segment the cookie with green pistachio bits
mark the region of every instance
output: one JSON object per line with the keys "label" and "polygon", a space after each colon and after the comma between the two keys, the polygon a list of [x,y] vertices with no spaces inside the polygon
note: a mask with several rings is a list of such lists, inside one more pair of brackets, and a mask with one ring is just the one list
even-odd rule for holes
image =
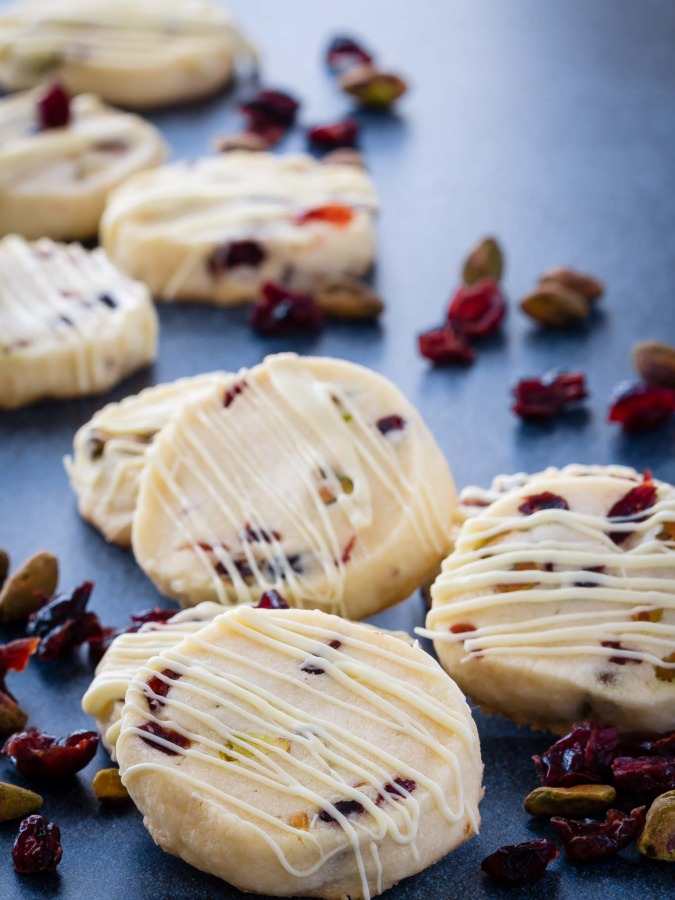
{"label": "cookie with green pistachio bits", "polygon": [[10,783],[0,782],[0,823],[24,817],[38,810],[43,804],[43,798],[38,794],[32,791]]}
{"label": "cookie with green pistachio bits", "polygon": [[8,623],[24,621],[44,604],[45,600],[53,595],[58,585],[58,559],[48,551],[41,551],[28,559],[23,565],[7,578],[0,592],[0,623]]}

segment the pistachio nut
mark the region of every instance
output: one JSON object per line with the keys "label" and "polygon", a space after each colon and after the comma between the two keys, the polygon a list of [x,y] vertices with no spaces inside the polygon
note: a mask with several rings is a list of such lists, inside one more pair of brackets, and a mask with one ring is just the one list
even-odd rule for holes
{"label": "pistachio nut", "polygon": [[540,817],[564,816],[572,818],[590,816],[603,811],[609,807],[616,800],[616,791],[613,786],[598,784],[584,784],[571,787],[540,787],[531,792],[524,800],[524,808],[530,815]]}
{"label": "pistachio nut", "polygon": [[234,740],[229,740],[225,742],[226,751],[221,751],[218,756],[225,761],[232,762],[239,761],[235,753],[247,758],[254,758],[256,754],[252,748],[259,751],[264,749],[258,746],[258,742],[262,742],[272,747],[276,747],[286,752],[290,752],[291,746],[291,742],[287,739],[267,734],[262,734],[254,732],[244,732],[236,735]]}
{"label": "pistachio nut", "polygon": [[332,165],[350,165],[359,168],[366,169],[366,163],[364,157],[356,150],[352,148],[348,148],[344,147],[333,150],[323,156],[322,163]]}
{"label": "pistachio nut", "polygon": [[540,286],[555,284],[561,285],[578,294],[591,303],[599,298],[604,292],[604,285],[600,281],[589,275],[564,267],[556,267],[546,272],[540,279]]}
{"label": "pistachio nut", "polygon": [[97,800],[103,805],[122,805],[128,803],[130,798],[126,788],[122,783],[119,770],[115,768],[111,768],[98,771],[94,777],[92,785]]}
{"label": "pistachio nut", "polygon": [[314,300],[326,315],[338,318],[365,320],[371,320],[380,315],[384,308],[384,304],[380,297],[366,284],[359,279],[348,275],[324,280],[318,283],[313,293]]}
{"label": "pistachio nut", "polygon": [[637,372],[648,384],[675,389],[675,347],[657,341],[645,340],[636,343],[632,351],[632,357],[634,366]]}
{"label": "pistachio nut", "polygon": [[471,251],[464,262],[462,274],[463,280],[466,285],[471,285],[483,279],[489,279],[499,282],[502,276],[504,267],[504,259],[502,250],[496,239],[492,237],[486,237]]}
{"label": "pistachio nut", "polygon": [[0,690],[0,734],[11,734],[24,728],[28,720],[28,716],[18,705],[12,698]]}
{"label": "pistachio nut", "polygon": [[389,107],[407,91],[407,84],[401,77],[393,73],[380,70],[369,64],[353,66],[343,73],[340,79],[340,86],[347,93],[355,97],[362,106],[385,109]]}
{"label": "pistachio nut", "polygon": [[0,782],[0,822],[10,821],[14,819],[23,818],[39,809],[43,803],[43,799],[40,795],[29,790],[9,783]]}
{"label": "pistachio nut", "polygon": [[29,615],[43,606],[44,596],[50,597],[55,591],[58,583],[58,562],[55,556],[46,551],[41,551],[30,558],[15,572],[7,578],[0,592],[0,622],[6,623],[26,620]]}
{"label": "pistachio nut", "polygon": [[588,317],[590,310],[589,302],[581,295],[560,284],[549,282],[528,294],[521,300],[520,305],[521,310],[534,320],[542,325],[552,327],[564,327],[579,323]]}
{"label": "pistachio nut", "polygon": [[647,814],[644,830],[637,842],[637,848],[641,854],[651,859],[669,862],[675,862],[675,791],[669,791],[657,797],[652,804]]}

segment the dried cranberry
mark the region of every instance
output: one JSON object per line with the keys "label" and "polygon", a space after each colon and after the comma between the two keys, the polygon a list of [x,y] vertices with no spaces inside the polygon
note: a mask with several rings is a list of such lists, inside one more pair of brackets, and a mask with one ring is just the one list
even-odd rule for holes
{"label": "dried cranberry", "polygon": [[329,67],[335,70],[343,70],[358,64],[371,64],[373,61],[373,56],[360,45],[357,41],[350,37],[340,35],[332,39],[327,49],[326,56],[326,60]]}
{"label": "dried cranberry", "polygon": [[168,694],[172,687],[168,680],[177,680],[182,677],[181,674],[169,669],[164,669],[160,674],[152,677],[147,683],[146,700],[151,711],[155,712],[166,704],[162,701]]}
{"label": "dried cranberry", "polygon": [[36,652],[40,639],[21,639],[0,646],[0,735],[12,732],[26,724],[27,716],[19,706],[15,699],[6,686],[6,677],[9,670],[23,671],[26,666],[31,655]]}
{"label": "dried cranberry", "polygon": [[[619,665],[634,664],[640,664],[641,660],[627,657],[617,656],[609,656],[609,662]],[[610,648],[616,650],[626,650],[619,641],[603,641],[600,645],[606,648]]]}
{"label": "dried cranberry", "polygon": [[588,819],[582,820],[573,820],[555,816],[550,820],[562,841],[568,858],[577,862],[586,862],[604,859],[614,855],[637,839],[644,827],[646,814],[646,807],[640,807],[627,814],[614,809],[609,810],[604,821],[599,822]]}
{"label": "dried cranberry", "polygon": [[622,383],[611,398],[607,421],[620,423],[623,429],[628,432],[640,432],[658,428],[671,419],[675,409],[675,391],[667,388],[636,383]]}
{"label": "dried cranberry", "polygon": [[423,333],[418,336],[419,351],[421,355],[435,364],[440,365],[451,363],[459,363],[466,364],[472,362],[475,357],[475,351],[464,336],[448,325],[445,325]]}
{"label": "dried cranberry", "polygon": [[41,815],[34,814],[23,820],[20,825],[18,834],[12,849],[12,858],[15,871],[19,874],[30,874],[51,872],[55,871],[62,858],[62,849],[60,841],[60,831],[57,825],[51,822]]}
{"label": "dried cranberry", "polygon": [[344,565],[349,562],[351,558],[353,550],[355,546],[357,539],[357,535],[352,535],[345,546],[342,552],[341,557],[341,561]]}
{"label": "dried cranberry", "polygon": [[94,661],[99,661],[110,647],[115,638],[124,633],[137,633],[143,625],[149,623],[166,624],[176,615],[176,611],[156,607],[130,615],[130,625],[119,629],[108,627],[102,628],[102,637],[100,641],[90,644],[90,656]]}
{"label": "dried cranberry", "polygon": [[515,845],[507,845],[500,848],[485,858],[481,863],[481,869],[493,880],[504,885],[519,885],[532,882],[540,878],[544,873],[549,863],[555,859],[559,854],[558,848],[551,841],[544,839],[539,839]]}
{"label": "dried cranberry", "polygon": [[308,129],[307,135],[311,143],[322,150],[331,150],[343,147],[355,147],[360,127],[358,122],[352,119],[348,119],[330,125],[318,126]]}
{"label": "dried cranberry", "polygon": [[[352,800],[340,800],[333,803],[334,808],[345,817],[355,814],[359,814],[364,812],[364,807],[358,801]],[[336,822],[337,820],[331,813],[325,810],[321,810],[318,815],[320,820],[326,822]]]}
{"label": "dried cranberry", "polygon": [[400,415],[393,414],[379,419],[376,423],[376,426],[381,433],[381,434],[385,435],[393,431],[402,431],[406,426],[406,420]]}
{"label": "dried cranberry", "polygon": [[354,216],[354,212],[350,207],[340,204],[331,204],[311,209],[296,216],[295,223],[299,225],[315,222],[323,222],[338,227],[344,227],[350,224]]}
{"label": "dried cranberry", "polygon": [[661,794],[675,789],[675,756],[643,756],[641,757],[617,757],[612,764],[612,773],[617,787],[628,792],[640,801],[649,803]]}
{"label": "dried cranberry", "polygon": [[98,617],[95,613],[85,611],[93,588],[93,582],[85,582],[73,590],[71,597],[57,597],[31,616],[27,628],[28,635],[39,637],[40,642],[37,654],[38,658],[44,661],[54,660],[77,648],[87,641],[97,643],[103,640],[104,632]]}
{"label": "dried cranberry", "polygon": [[272,589],[263,593],[256,607],[256,608],[267,609],[288,609],[289,605],[283,597],[278,591]]}
{"label": "dried cranberry", "polygon": [[235,267],[246,266],[256,268],[266,259],[266,252],[260,244],[252,240],[240,240],[216,246],[207,260],[207,269],[213,277],[220,277]]}
{"label": "dried cranberry", "polygon": [[151,739],[154,737],[158,738],[174,745],[182,749],[188,749],[192,742],[185,736],[174,730],[165,728],[157,722],[149,721],[143,725],[139,726],[139,730],[147,733],[150,737],[141,736],[142,740],[151,747],[167,755],[178,755],[178,751],[175,751],[156,740]]}
{"label": "dried cranberry", "polygon": [[586,722],[581,725],[575,725],[572,731],[557,741],[540,756],[533,756],[535,767],[543,785],[564,787],[587,783],[600,783],[609,776],[612,762],[619,743],[619,732],[614,726],[604,726],[594,722]]}
{"label": "dried cranberry", "polygon": [[417,785],[414,780],[398,777],[392,782],[385,784],[383,789],[384,793],[378,795],[375,802],[379,806],[388,801],[398,801],[405,798],[406,794],[411,794],[416,789]]}
{"label": "dried cranberry", "polygon": [[272,129],[286,130],[294,124],[299,104],[293,97],[284,92],[272,90],[262,90],[239,107],[249,121],[249,127],[251,131],[265,135]]}
{"label": "dried cranberry", "polygon": [[560,496],[550,492],[544,492],[537,495],[531,495],[525,498],[518,508],[519,512],[525,515],[530,515],[543,510],[550,509],[558,509],[569,510],[569,506],[566,500]]}
{"label": "dried cranberry", "polygon": [[98,295],[98,300],[110,309],[114,309],[118,307],[118,302],[108,293],[102,293]]}
{"label": "dried cranberry", "polygon": [[281,533],[271,529],[266,529],[260,526],[254,526],[247,522],[244,528],[239,534],[239,538],[241,542],[256,543],[262,543],[260,542],[270,543],[281,540]]}
{"label": "dried cranberry", "polygon": [[281,336],[304,330],[314,330],[320,328],[323,322],[323,314],[311,296],[294,292],[277,284],[268,282],[263,285],[261,299],[253,306],[251,314],[251,323],[256,330],[268,336]]}
{"label": "dried cranberry", "polygon": [[646,756],[670,756],[675,757],[675,731],[664,735],[647,733],[632,733],[622,734],[617,756],[624,757],[631,756],[635,757]]}
{"label": "dried cranberry", "polygon": [[235,398],[241,394],[247,386],[246,382],[238,382],[231,386],[225,393],[223,399],[223,407],[228,408],[234,402]]}
{"label": "dried cranberry", "polygon": [[552,371],[539,378],[527,378],[520,380],[512,390],[517,401],[512,408],[515,413],[524,418],[550,418],[558,414],[571,405],[588,396],[585,384],[585,376],[581,373],[568,373]]}
{"label": "dried cranberry", "polygon": [[449,631],[454,634],[470,633],[476,630],[475,626],[471,624],[467,623],[458,623],[450,626]]}
{"label": "dried cranberry", "polygon": [[43,733],[38,728],[30,728],[9,737],[2,748],[2,754],[10,758],[18,771],[22,774],[30,777],[49,778],[57,778],[71,776],[83,768],[93,759],[99,744],[98,734],[91,731],[78,731],[60,739]]}
{"label": "dried cranberry", "polygon": [[37,120],[39,128],[44,130],[68,126],[71,117],[70,102],[70,96],[60,83],[56,82],[48,86],[37,104]]}
{"label": "dried cranberry", "polygon": [[450,301],[447,314],[448,321],[455,331],[469,337],[481,337],[492,333],[498,329],[506,313],[506,305],[497,283],[491,280],[484,280],[470,286],[464,285],[460,286]]}
{"label": "dried cranberry", "polygon": [[[643,482],[630,490],[612,506],[607,515],[610,520],[617,519],[640,522],[647,517],[639,515],[652,507],[657,500],[657,488],[652,479],[650,470],[646,470],[643,477]],[[610,534],[610,538],[617,544],[621,544],[631,535],[632,531],[619,531]]]}

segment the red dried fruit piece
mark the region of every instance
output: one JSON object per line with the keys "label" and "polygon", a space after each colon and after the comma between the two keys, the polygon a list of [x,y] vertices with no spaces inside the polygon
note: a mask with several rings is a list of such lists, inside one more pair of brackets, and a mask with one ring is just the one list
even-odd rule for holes
{"label": "red dried fruit piece", "polygon": [[[610,656],[608,661],[617,665],[636,664],[640,664],[641,660],[627,657],[617,656]],[[617,650],[622,650],[627,649],[622,647],[621,642],[617,641],[603,641],[600,646]]]}
{"label": "red dried fruit piece", "polygon": [[85,611],[93,588],[93,582],[84,582],[74,590],[70,597],[57,597],[31,616],[27,628],[27,634],[32,637],[40,637],[40,642],[37,654],[38,658],[44,661],[53,661],[87,642],[96,643],[103,641],[104,633],[98,617],[95,613]]}
{"label": "red dried fruit piece", "polygon": [[357,535],[352,535],[345,546],[342,552],[341,557],[341,561],[344,565],[349,562],[351,558],[353,550],[355,546],[357,539]]}
{"label": "red dried fruit piece", "polygon": [[663,735],[651,733],[632,733],[622,734],[618,750],[617,757],[664,756],[670,756],[675,757],[675,731]]}
{"label": "red dried fruit piece", "polygon": [[558,848],[550,841],[543,838],[514,845],[507,845],[500,848],[485,858],[481,863],[481,869],[493,880],[504,885],[519,885],[532,882],[540,878],[544,873],[549,863],[555,859],[559,854]]}
{"label": "red dried fruit piece", "polygon": [[575,820],[554,816],[550,821],[560,837],[563,843],[568,859],[578,862],[586,862],[604,859],[612,856],[635,841],[644,828],[646,813],[645,806],[634,809],[629,814],[613,809],[609,810],[603,823],[589,819]]}
{"label": "red dried fruit piece", "polygon": [[307,134],[311,143],[322,150],[332,150],[344,147],[352,147],[356,146],[360,128],[359,123],[353,119],[348,119],[333,124],[313,127],[308,129]]}
{"label": "red dried fruit piece", "polygon": [[385,435],[393,431],[402,431],[406,426],[406,420],[400,415],[393,414],[389,416],[383,417],[376,422],[376,426],[381,433],[381,434]]}
{"label": "red dried fruit piece", "polygon": [[[358,801],[352,800],[340,800],[333,803],[334,808],[345,817],[349,817],[350,815],[359,814],[364,812],[364,807]],[[317,816],[321,821],[333,823],[338,821],[331,813],[325,810],[321,810]]]}
{"label": "red dried fruit piece", "polygon": [[471,286],[463,285],[459,287],[450,302],[447,314],[448,321],[455,331],[472,338],[485,336],[492,333],[498,329],[506,313],[506,306],[498,285],[494,280],[483,280]]}
{"label": "red dried fruit piece", "polygon": [[535,767],[543,785],[565,787],[588,783],[601,783],[609,776],[610,768],[619,744],[619,732],[614,726],[604,726],[594,722],[586,722],[580,725],[575,725],[572,731],[557,741],[542,754],[533,756]]}
{"label": "red dried fruit piece", "polygon": [[612,774],[618,788],[629,793],[641,802],[651,803],[655,798],[661,794],[675,789],[675,756],[665,756],[617,757],[612,764]]}
{"label": "red dried fruit piece", "polygon": [[558,414],[569,406],[588,396],[583,373],[569,373],[552,371],[539,378],[526,378],[519,381],[513,389],[516,402],[512,408],[515,413],[524,418],[550,418]]}
{"label": "red dried fruit piece", "polygon": [[417,786],[415,780],[398,777],[391,782],[384,785],[383,794],[378,794],[375,803],[379,806],[388,801],[398,801],[405,798],[407,794],[414,792]]}
{"label": "red dried fruit piece", "polygon": [[15,871],[19,874],[30,874],[54,872],[62,859],[62,849],[60,841],[60,831],[57,825],[40,815],[35,814],[28,817],[21,822],[12,850],[12,858]]}
{"label": "red dried fruit piece", "polygon": [[158,741],[152,740],[152,737],[156,737],[174,745],[182,749],[188,749],[192,743],[187,737],[172,729],[168,729],[156,722],[151,721],[139,726],[139,730],[147,733],[150,737],[141,736],[141,739],[147,744],[153,748],[168,755],[178,755],[178,751],[165,746]]}
{"label": "red dried fruit piece", "polygon": [[[619,519],[634,522],[642,522],[647,516],[638,515],[653,507],[656,501],[658,490],[652,479],[650,470],[645,470],[642,483],[628,491],[625,495],[612,506],[607,515],[610,520]],[[610,533],[610,537],[617,545],[622,543],[632,534],[630,530]]]}
{"label": "red dried fruit piece", "polygon": [[671,419],[675,409],[675,391],[667,388],[636,383],[621,383],[611,398],[607,421],[620,423],[625,431],[634,433],[651,430],[661,426]]}
{"label": "red dried fruit piece", "polygon": [[6,685],[6,676],[9,671],[23,671],[26,666],[31,655],[36,652],[40,639],[33,639],[20,639],[0,646],[0,734],[10,733],[26,724],[27,716],[18,704]]}
{"label": "red dried fruit piece", "polygon": [[166,697],[173,686],[165,679],[176,680],[180,679],[182,675],[170,669],[164,669],[160,674],[152,677],[147,683],[148,692],[146,692],[146,700],[151,711],[155,712],[165,705],[162,698]]}
{"label": "red dried fruit piece", "polygon": [[268,609],[288,609],[289,605],[280,593],[273,589],[263,593],[263,594],[255,608]]}
{"label": "red dried fruit piece", "polygon": [[[247,385],[244,381],[236,383],[226,391],[223,400],[223,405],[226,409],[234,402],[235,398],[243,392]],[[208,549],[213,549],[209,547]]]}
{"label": "red dried fruit piece", "polygon": [[209,273],[214,277],[220,277],[233,268],[244,266],[256,268],[263,262],[267,254],[263,247],[257,242],[253,240],[239,240],[216,246],[208,258],[206,263]]}
{"label": "red dried fruit piece", "polygon": [[239,538],[241,542],[256,543],[262,543],[260,542],[270,543],[281,540],[281,534],[275,530],[263,528],[263,527],[246,523],[244,528],[239,534]]}
{"label": "red dried fruit piece", "polygon": [[323,325],[323,314],[311,296],[297,293],[274,283],[268,282],[263,285],[260,299],[253,307],[251,313],[251,324],[258,331],[269,336],[281,336],[304,330],[315,330]]}
{"label": "red dried fruit piece", "polygon": [[110,647],[114,639],[123,633],[137,633],[144,624],[151,623],[166,624],[176,615],[176,611],[156,607],[136,613],[130,615],[130,623],[127,627],[118,629],[110,627],[102,628],[102,639],[98,642],[90,644],[90,657],[98,663]]}
{"label": "red dried fruit piece", "polygon": [[285,130],[289,128],[294,124],[299,106],[298,102],[291,96],[284,92],[272,90],[262,90],[249,100],[240,105],[240,109],[249,120],[249,127],[252,132],[262,134],[266,136],[276,129]]}
{"label": "red dried fruit piece", "polygon": [[464,336],[458,333],[448,324],[423,333],[418,336],[419,351],[422,356],[437,365],[456,363],[468,364],[475,359],[475,351]]}
{"label": "red dried fruit piece", "polygon": [[315,208],[299,214],[295,218],[295,224],[302,225],[313,222],[324,222],[337,227],[345,227],[350,224],[354,216],[354,212],[350,207],[340,204],[330,204],[324,206]]}
{"label": "red dried fruit piece", "polygon": [[43,733],[38,728],[29,728],[8,738],[2,749],[2,754],[9,758],[21,774],[31,777],[52,779],[71,776],[82,769],[93,759],[99,744],[99,735],[91,731],[78,731],[60,739]]}
{"label": "red dried fruit piece", "polygon": [[566,500],[560,496],[550,492],[543,492],[543,493],[526,497],[524,501],[519,505],[518,510],[524,515],[530,515],[543,510],[550,509],[558,509],[569,510],[569,506]]}
{"label": "red dried fruit piece", "polygon": [[367,51],[354,39],[350,37],[341,35],[333,38],[328,46],[326,54],[326,60],[329,67],[335,70],[344,70],[358,64],[371,64],[373,61],[373,56]]}
{"label": "red dried fruit piece", "polygon": [[70,104],[70,96],[60,83],[54,82],[46,88],[45,92],[38,101],[36,111],[38,127],[42,130],[64,127],[68,125],[71,117]]}

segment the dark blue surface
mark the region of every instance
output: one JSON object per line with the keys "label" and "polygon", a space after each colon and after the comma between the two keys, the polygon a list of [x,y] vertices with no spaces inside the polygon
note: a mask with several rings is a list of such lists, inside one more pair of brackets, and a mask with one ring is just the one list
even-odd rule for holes
{"label": "dark blue surface", "polygon": [[[160,357],[152,371],[134,377],[104,398],[0,414],[0,541],[17,563],[37,549],[49,548],[60,556],[63,589],[89,577],[97,581],[93,605],[107,623],[122,624],[130,612],[157,603],[158,596],[128,553],[110,546],[80,520],[61,463],[76,430],[100,405],[156,382],[220,367],[234,370],[280,348],[344,357],[372,367],[393,379],[421,410],[453,467],[458,484],[488,482],[494,474],[574,462],[649,465],[660,478],[675,480],[675,429],[670,427],[640,439],[624,437],[605,421],[607,399],[616,382],[631,376],[629,350],[637,337],[675,338],[675,7],[672,0],[571,0],[558,4],[518,0],[439,0],[425,3],[346,0],[334,6],[309,0],[232,0],[230,5],[263,52],[265,84],[291,89],[303,100],[302,123],[330,122],[351,109],[321,65],[320,52],[329,35],[347,28],[369,40],[384,62],[408,75],[412,88],[395,116],[363,116],[363,146],[382,199],[378,285],[389,306],[380,326],[331,325],[317,339],[267,342],[249,332],[244,311],[163,307]],[[46,793],[44,812],[62,828],[64,856],[56,877],[28,879],[13,875],[9,854],[16,824],[0,826],[0,898],[235,898],[240,894],[156,849],[135,811],[99,811],[89,781],[107,761],[104,752],[74,783]],[[481,835],[436,866],[389,892],[392,900],[448,900],[503,896],[479,872],[480,859],[499,845],[538,837],[544,827],[530,823],[521,808],[522,797],[536,784],[529,757],[549,741],[478,714],[487,777]],[[416,354],[415,333],[439,320],[466,250],[485,233],[497,233],[507,251],[506,291],[513,303],[501,337],[488,343],[469,370],[431,371]],[[655,898],[675,896],[673,867],[647,863],[631,851],[605,864],[580,868],[558,859],[542,882],[515,893],[522,898]],[[609,289],[593,319],[580,332],[539,332],[515,307],[543,270],[558,264],[578,266],[605,280]],[[91,673],[85,658],[51,667],[31,663],[28,672],[9,681],[34,724],[60,734],[89,724],[78,705]],[[509,410],[509,383],[553,366],[584,369],[592,392],[586,410],[544,427],[521,424]],[[212,137],[240,127],[233,93],[206,104],[155,116],[179,157],[207,153]],[[423,621],[423,602],[415,597],[378,619],[382,624],[410,629]],[[280,149],[303,148],[299,130]],[[14,777],[9,765],[0,761],[0,780]]]}

